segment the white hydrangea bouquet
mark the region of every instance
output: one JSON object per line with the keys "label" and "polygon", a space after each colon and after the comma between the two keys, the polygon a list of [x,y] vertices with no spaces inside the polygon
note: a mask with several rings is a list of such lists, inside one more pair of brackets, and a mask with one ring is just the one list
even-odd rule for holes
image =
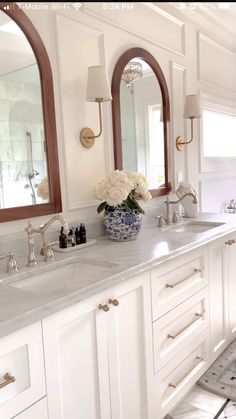
{"label": "white hydrangea bouquet", "polygon": [[122,207],[127,209],[131,212],[135,212],[139,213],[144,214],[144,211],[138,203],[137,201],[140,200],[146,202],[151,199],[151,195],[148,189],[148,182],[146,178],[143,174],[139,173],[120,170],[117,170],[112,172],[108,178],[98,183],[94,189],[94,195],[96,199],[102,201],[98,207],[96,212],[101,213],[103,210],[108,211],[112,207]]}

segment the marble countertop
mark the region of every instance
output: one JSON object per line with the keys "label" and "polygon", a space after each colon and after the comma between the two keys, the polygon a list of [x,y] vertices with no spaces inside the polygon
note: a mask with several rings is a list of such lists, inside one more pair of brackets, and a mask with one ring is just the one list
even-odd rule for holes
{"label": "marble countertop", "polygon": [[236,214],[202,214],[196,219],[185,219],[191,222],[198,221],[224,223],[203,233],[176,231],[170,231],[181,225],[179,224],[163,229],[157,227],[157,221],[153,218],[144,227],[135,241],[123,242],[116,242],[103,238],[99,239],[95,245],[66,254],[55,252],[56,262],[51,264],[41,261],[39,267],[29,268],[25,267],[25,257],[19,260],[20,272],[12,275],[0,271],[0,338],[17,330],[42,319],[54,313],[101,292],[124,281],[141,272],[166,261],[176,256],[208,243],[236,230]]}

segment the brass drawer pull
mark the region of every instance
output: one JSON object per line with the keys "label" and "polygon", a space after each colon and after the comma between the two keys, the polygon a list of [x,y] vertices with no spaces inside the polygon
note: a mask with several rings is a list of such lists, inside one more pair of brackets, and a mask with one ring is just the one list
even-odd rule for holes
{"label": "brass drawer pull", "polygon": [[203,358],[198,356],[196,358],[197,362],[183,375],[180,379],[175,382],[177,383],[171,384],[173,383],[169,383],[169,387],[171,387],[175,389],[189,374],[193,371],[195,367],[203,361]]}
{"label": "brass drawer pull", "polygon": [[104,311],[104,312],[108,312],[110,309],[108,305],[106,304],[102,305],[101,303],[98,307],[100,309]]}
{"label": "brass drawer pull", "polygon": [[227,245],[231,245],[236,243],[236,241],[234,239],[230,239],[232,240],[225,241],[226,246]]}
{"label": "brass drawer pull", "polygon": [[167,338],[174,339],[177,337],[187,329],[193,324],[200,318],[202,318],[205,316],[201,313],[195,313],[194,319],[187,324],[174,335],[167,334]]}
{"label": "brass drawer pull", "polygon": [[119,305],[119,301],[116,299],[110,299],[109,298],[108,303],[113,305],[114,306],[118,306]]}
{"label": "brass drawer pull", "polygon": [[185,281],[193,276],[194,276],[198,273],[201,273],[202,271],[202,269],[197,269],[195,268],[193,272],[182,279],[172,284],[166,284],[166,288],[173,288]]}
{"label": "brass drawer pull", "polygon": [[0,389],[1,389],[12,383],[16,381],[15,377],[10,375],[9,373],[6,373],[3,378],[4,378],[4,382],[0,383]]}

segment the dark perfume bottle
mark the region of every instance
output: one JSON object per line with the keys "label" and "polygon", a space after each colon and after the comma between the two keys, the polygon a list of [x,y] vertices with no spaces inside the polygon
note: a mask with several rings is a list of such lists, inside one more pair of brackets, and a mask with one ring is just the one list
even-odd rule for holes
{"label": "dark perfume bottle", "polygon": [[86,243],[87,239],[86,238],[86,229],[84,224],[82,223],[81,222],[79,231],[80,237],[80,242],[81,244]]}
{"label": "dark perfume bottle", "polygon": [[79,232],[78,227],[76,227],[75,232],[75,241],[76,245],[79,245],[81,243],[80,238],[80,230]]}
{"label": "dark perfume bottle", "polygon": [[62,248],[67,248],[67,238],[64,232],[63,231],[63,227],[61,227],[61,229],[59,239],[59,247]]}

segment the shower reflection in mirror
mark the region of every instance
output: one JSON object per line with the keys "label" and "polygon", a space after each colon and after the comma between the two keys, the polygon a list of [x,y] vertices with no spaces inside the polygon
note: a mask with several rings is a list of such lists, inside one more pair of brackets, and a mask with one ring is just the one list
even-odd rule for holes
{"label": "shower reflection in mirror", "polygon": [[150,189],[157,188],[165,183],[164,134],[163,125],[162,94],[159,84],[153,71],[149,65],[143,60],[139,58],[134,58],[128,62],[124,69],[121,79],[120,90],[121,127],[122,141],[123,165],[125,170],[141,172],[146,175],[149,181]]}
{"label": "shower reflection in mirror", "polygon": [[9,208],[44,203],[49,201],[48,193],[43,195],[39,193],[38,185],[47,181],[47,161],[45,149],[44,127],[41,94],[41,82],[37,63],[30,44],[21,30],[9,17],[1,14],[0,18],[4,21],[0,28],[0,49],[1,53],[0,72],[0,208]]}

